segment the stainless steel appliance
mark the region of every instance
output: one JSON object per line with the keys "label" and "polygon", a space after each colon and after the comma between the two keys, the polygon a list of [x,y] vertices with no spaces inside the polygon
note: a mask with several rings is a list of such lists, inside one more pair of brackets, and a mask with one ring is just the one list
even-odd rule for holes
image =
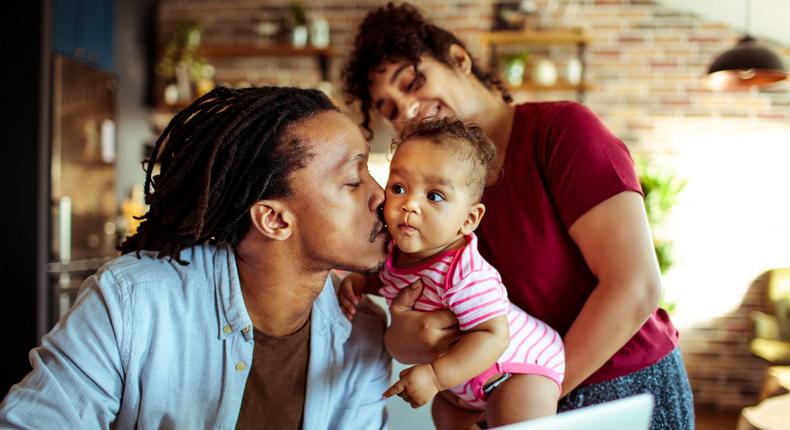
{"label": "stainless steel appliance", "polygon": [[57,55],[53,58],[52,115],[51,196],[52,200],[50,254],[48,269],[53,295],[51,321],[53,325],[69,309],[81,283],[106,261],[115,256],[117,207],[114,186],[116,147],[115,111],[116,107],[117,78],[112,74]]}

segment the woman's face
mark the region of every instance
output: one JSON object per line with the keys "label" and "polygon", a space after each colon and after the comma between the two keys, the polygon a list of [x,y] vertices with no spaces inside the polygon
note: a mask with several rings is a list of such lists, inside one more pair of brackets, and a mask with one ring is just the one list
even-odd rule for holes
{"label": "woman's face", "polygon": [[457,68],[449,66],[425,54],[416,69],[408,60],[404,59],[386,63],[383,67],[373,71],[371,75],[372,82],[370,92],[373,108],[399,131],[408,120],[430,117],[455,117],[467,121],[472,120],[477,109],[477,105],[471,80],[476,80],[475,76],[465,71],[463,64]]}

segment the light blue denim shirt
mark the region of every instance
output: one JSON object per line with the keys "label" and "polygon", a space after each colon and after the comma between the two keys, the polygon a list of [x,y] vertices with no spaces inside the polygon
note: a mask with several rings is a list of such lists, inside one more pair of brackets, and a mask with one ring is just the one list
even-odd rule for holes
{"label": "light blue denim shirt", "polygon": [[[42,340],[42,345],[29,353],[33,371],[10,390],[0,407],[0,427],[53,429],[130,428],[234,429],[253,355],[253,331],[242,297],[233,248],[202,245],[185,250],[181,256],[191,264],[184,266],[143,253],[141,260],[130,254],[111,261],[85,282],[72,309]],[[385,403],[380,397],[388,387],[391,361],[383,346],[385,316],[373,309],[358,313],[351,324],[342,314],[329,279],[312,307],[308,372],[303,421],[305,429],[378,429],[386,427]]]}

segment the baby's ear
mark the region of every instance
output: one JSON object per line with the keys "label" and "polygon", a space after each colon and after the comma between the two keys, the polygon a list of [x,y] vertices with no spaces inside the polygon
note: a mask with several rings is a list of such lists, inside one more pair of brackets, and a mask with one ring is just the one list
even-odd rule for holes
{"label": "baby's ear", "polygon": [[485,205],[481,203],[477,203],[471,206],[470,206],[467,212],[467,216],[463,224],[460,229],[460,233],[464,235],[468,235],[472,233],[478,227],[481,220],[485,212]]}

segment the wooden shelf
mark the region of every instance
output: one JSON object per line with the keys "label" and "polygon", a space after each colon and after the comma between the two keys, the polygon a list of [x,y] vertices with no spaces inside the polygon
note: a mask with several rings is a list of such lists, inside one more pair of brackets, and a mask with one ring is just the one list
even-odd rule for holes
{"label": "wooden shelf", "polygon": [[[248,57],[249,58],[258,57],[262,58],[271,57],[311,57],[316,60],[322,81],[330,81],[330,62],[334,56],[334,50],[330,47],[319,48],[309,45],[299,49],[289,44],[249,44],[245,45],[237,44],[208,44],[200,47],[198,53],[208,59],[216,59],[223,58],[227,59]],[[179,102],[171,105],[167,104],[160,98],[156,105],[157,110],[164,112],[177,112],[189,106],[194,100],[187,102]],[[158,86],[163,87],[161,81]]]}
{"label": "wooden shelf", "polygon": [[519,86],[512,86],[508,85],[508,89],[514,92],[521,91],[530,91],[534,92],[541,91],[545,92],[556,91],[588,91],[594,88],[591,85],[583,83],[577,84],[571,84],[566,81],[558,81],[558,82],[550,86],[539,85],[533,82],[525,82]]}
{"label": "wooden shelf", "polygon": [[199,51],[201,55],[212,58],[229,57],[259,56],[264,57],[280,57],[311,56],[330,57],[334,55],[332,47],[318,48],[309,45],[302,48],[298,48],[288,45],[206,45],[201,47]]}
{"label": "wooden shelf", "polygon": [[580,31],[565,31],[508,31],[486,32],[482,33],[480,37],[481,43],[485,45],[506,45],[510,44],[533,45],[544,45],[544,46],[565,44],[572,45],[587,44],[590,40],[589,36]]}
{"label": "wooden shelf", "polygon": [[498,48],[504,46],[520,46],[525,48],[536,47],[546,48],[562,45],[576,49],[576,57],[581,65],[580,83],[575,85],[561,80],[551,86],[542,86],[529,81],[519,86],[509,88],[513,93],[524,91],[534,92],[571,91],[576,93],[578,102],[583,102],[585,92],[592,88],[585,82],[584,72],[586,67],[584,60],[584,55],[586,48],[590,41],[590,37],[579,29],[536,31],[532,30],[516,31],[499,31],[482,33],[480,39],[483,46],[489,48],[489,69],[496,73],[499,68]]}

